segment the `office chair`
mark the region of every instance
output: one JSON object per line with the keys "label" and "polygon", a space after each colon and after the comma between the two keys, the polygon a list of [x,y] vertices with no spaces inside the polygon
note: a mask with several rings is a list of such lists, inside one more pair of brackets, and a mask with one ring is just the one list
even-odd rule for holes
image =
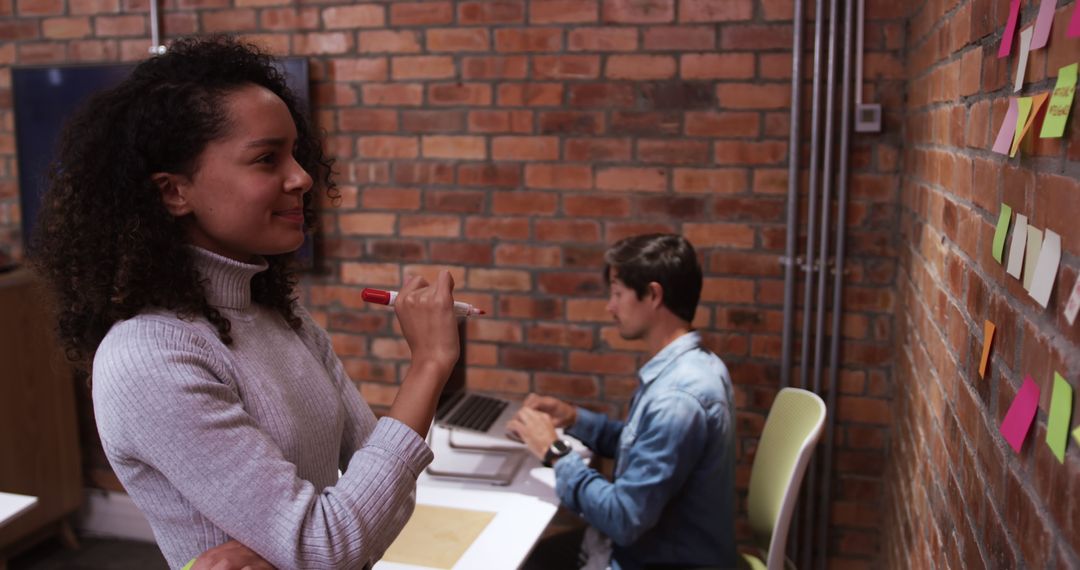
{"label": "office chair", "polygon": [[748,496],[748,513],[755,540],[761,552],[766,552],[765,562],[753,555],[742,554],[743,562],[754,570],[784,570],[786,539],[802,479],[817,442],[820,438],[826,415],[826,406],[819,396],[809,391],[788,387],[779,392],[768,414],[752,467]]}

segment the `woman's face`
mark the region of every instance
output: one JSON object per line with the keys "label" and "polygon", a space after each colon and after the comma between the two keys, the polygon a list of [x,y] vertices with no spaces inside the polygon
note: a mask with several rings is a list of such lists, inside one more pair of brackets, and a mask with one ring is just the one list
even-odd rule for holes
{"label": "woman's face", "polygon": [[195,245],[233,259],[249,263],[256,255],[276,255],[296,250],[303,243],[303,195],[312,188],[313,180],[294,158],[293,151],[297,136],[296,127],[284,102],[267,88],[250,84],[226,96],[223,102],[228,120],[224,134],[208,144],[196,161],[196,170],[190,178],[179,176],[176,190],[184,200],[189,240]]}

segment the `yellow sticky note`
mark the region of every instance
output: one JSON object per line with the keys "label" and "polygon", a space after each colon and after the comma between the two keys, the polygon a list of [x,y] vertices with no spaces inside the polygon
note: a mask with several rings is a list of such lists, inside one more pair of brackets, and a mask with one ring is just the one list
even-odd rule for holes
{"label": "yellow sticky note", "polygon": [[1057,80],[1040,134],[1040,138],[1057,138],[1063,136],[1064,130],[1073,100],[1077,81],[1078,63],[1073,64],[1060,68]]}
{"label": "yellow sticky note", "polygon": [[979,368],[979,372],[980,378],[984,378],[989,355],[989,352],[992,340],[995,330],[995,325],[987,319],[984,323],[984,339],[983,348]]}

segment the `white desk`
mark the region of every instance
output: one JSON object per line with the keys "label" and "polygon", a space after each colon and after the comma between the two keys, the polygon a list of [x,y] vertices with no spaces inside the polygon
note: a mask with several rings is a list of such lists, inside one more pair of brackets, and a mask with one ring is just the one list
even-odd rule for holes
{"label": "white desk", "polygon": [[[553,487],[554,477],[551,469],[542,467],[536,458],[530,455],[524,460],[510,485],[500,486],[481,481],[454,480],[431,477],[426,472],[419,477],[417,487],[417,503],[421,504],[496,512],[495,517],[455,564],[452,570],[496,570],[517,568],[525,559],[556,513],[559,502]],[[447,445],[446,432],[441,428],[433,428],[431,444],[437,458],[443,454],[456,453]],[[374,570],[428,570],[424,567],[381,561],[374,566]],[[484,458],[477,455],[476,462],[483,462]]]}
{"label": "white desk", "polygon": [[31,496],[0,492],[0,527],[1,527],[32,507],[38,502],[38,498]]}

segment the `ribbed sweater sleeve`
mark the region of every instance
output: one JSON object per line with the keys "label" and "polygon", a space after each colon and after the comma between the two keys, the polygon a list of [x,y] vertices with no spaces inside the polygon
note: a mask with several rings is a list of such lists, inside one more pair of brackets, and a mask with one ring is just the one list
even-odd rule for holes
{"label": "ribbed sweater sleeve", "polygon": [[[378,559],[402,528],[412,510],[416,478],[431,459],[431,452],[415,432],[391,418],[382,418],[365,434],[374,416],[354,390],[341,390],[347,418],[341,448],[356,447],[338,483],[320,488],[298,476],[298,469],[247,411],[273,394],[245,393],[234,362],[222,357],[221,345],[198,328],[173,318],[143,317],[117,324],[99,347],[93,369],[95,414],[106,451],[138,505],[148,515],[171,565],[181,565],[207,547],[222,542],[220,532],[245,544],[279,568],[359,568]],[[319,355],[340,387],[348,379],[329,346],[329,354]],[[168,535],[171,529],[201,526],[204,539]],[[282,422],[304,420],[283,417]]]}

